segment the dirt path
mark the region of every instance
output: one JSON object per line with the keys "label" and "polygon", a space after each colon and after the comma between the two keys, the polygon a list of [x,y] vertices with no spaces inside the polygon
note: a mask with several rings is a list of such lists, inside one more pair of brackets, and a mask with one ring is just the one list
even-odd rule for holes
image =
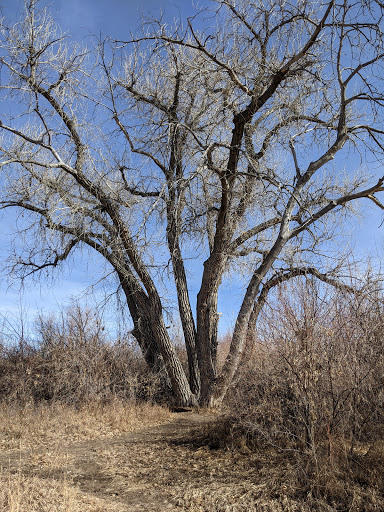
{"label": "dirt path", "polygon": [[192,494],[195,501],[203,500],[205,493],[220,492],[229,485],[242,486],[253,477],[243,458],[237,459],[228,452],[197,442],[207,424],[216,420],[212,415],[189,413],[174,413],[170,422],[134,433],[95,441],[82,441],[62,446],[46,446],[36,449],[21,451],[12,451],[0,454],[0,467],[11,473],[20,473],[24,476],[47,480],[64,481],[77,489],[85,496],[93,496],[105,503],[105,511],[132,512],[158,512],[169,510],[189,510],[184,497]]}

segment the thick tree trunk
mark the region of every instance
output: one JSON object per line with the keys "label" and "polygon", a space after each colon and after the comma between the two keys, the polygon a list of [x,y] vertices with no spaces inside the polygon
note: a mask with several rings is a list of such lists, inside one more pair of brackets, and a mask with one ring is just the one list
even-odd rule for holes
{"label": "thick tree trunk", "polygon": [[125,295],[128,307],[134,326],[132,333],[138,344],[145,360],[151,370],[156,371],[161,370],[161,361],[160,352],[149,320],[146,316],[144,303],[149,300],[148,299],[144,292],[131,283],[127,277],[120,272],[118,272],[121,285]]}
{"label": "thick tree trunk", "polygon": [[216,385],[212,391],[210,399],[210,406],[217,406],[221,404],[225,396],[237,370],[242,357],[243,349],[245,344],[248,325],[251,312],[258,286],[257,281],[261,281],[255,279],[253,284],[249,286],[236,321],[229,353],[227,357],[220,376],[217,380]]}
{"label": "thick tree trunk", "polygon": [[169,377],[171,382],[172,388],[179,406],[190,406],[197,405],[197,401],[196,397],[192,392],[187,378],[185,372],[177,355],[174,347],[170,339],[161,314],[153,304],[151,306],[151,314],[152,328],[154,333]]}
{"label": "thick tree trunk", "polygon": [[133,283],[130,282],[129,273],[125,277],[122,272],[118,272],[120,281],[127,300],[127,304],[134,322],[134,327],[133,334],[136,338],[146,361],[150,368],[155,369],[160,369],[161,364],[164,364],[166,370],[178,405],[183,406],[197,405],[196,397],[191,391],[188,380],[174,347],[170,339],[163,320],[160,302],[157,298],[150,300],[144,292]]}
{"label": "thick tree trunk", "polygon": [[196,346],[199,360],[199,364],[201,379],[201,396],[200,401],[202,405],[210,406],[211,397],[217,378],[217,331],[219,319],[217,309],[218,291],[221,281],[225,263],[222,256],[210,257],[204,264],[204,270],[201,287],[197,297],[197,341]]}

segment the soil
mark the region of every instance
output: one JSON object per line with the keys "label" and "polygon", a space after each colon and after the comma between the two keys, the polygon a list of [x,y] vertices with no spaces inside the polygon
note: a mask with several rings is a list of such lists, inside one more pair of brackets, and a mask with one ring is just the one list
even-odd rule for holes
{"label": "soil", "polygon": [[246,458],[224,450],[214,443],[205,443],[203,437],[208,425],[216,421],[216,417],[211,414],[200,414],[193,412],[172,413],[170,422],[136,432],[100,440],[75,442],[65,445],[49,445],[27,450],[14,450],[0,453],[0,466],[11,473],[48,480],[63,481],[75,487],[85,496],[94,497],[105,502],[106,509],[121,512],[155,512],[190,509],[187,505],[186,496],[193,496],[194,502],[203,501],[206,494],[220,492],[229,486],[238,488],[236,494],[246,488],[247,482],[254,481],[256,469],[249,466]]}

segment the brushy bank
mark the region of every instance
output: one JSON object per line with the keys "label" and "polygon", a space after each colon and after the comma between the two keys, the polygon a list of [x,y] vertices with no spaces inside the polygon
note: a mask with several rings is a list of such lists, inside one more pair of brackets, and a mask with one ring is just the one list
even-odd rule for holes
{"label": "brushy bank", "polygon": [[255,349],[247,354],[243,370],[227,401],[227,416],[215,438],[221,438],[221,445],[243,447],[261,457],[260,467],[269,472],[272,489],[289,498],[300,501],[312,510],[384,511],[384,302],[376,287],[368,286],[355,295],[322,288],[306,280],[298,286],[283,289],[269,305],[260,321]]}
{"label": "brushy bank", "polygon": [[63,312],[62,316],[39,317],[36,323],[36,331],[31,341],[21,336],[10,344],[8,340],[0,341],[0,402],[27,404],[28,403],[57,402],[69,404],[80,404],[96,400],[107,401],[117,398],[127,401],[166,402],[169,398],[165,372],[150,373],[137,347],[129,336],[123,339],[109,340],[99,313],[74,306]]}

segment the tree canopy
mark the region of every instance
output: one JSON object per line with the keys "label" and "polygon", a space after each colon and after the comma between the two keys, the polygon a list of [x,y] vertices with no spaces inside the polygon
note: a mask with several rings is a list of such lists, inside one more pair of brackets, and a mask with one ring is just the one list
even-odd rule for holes
{"label": "tree canopy", "polygon": [[[13,107],[2,110],[0,127],[1,207],[24,212],[27,242],[15,261],[14,272],[22,278],[62,264],[78,247],[87,246],[105,260],[116,276],[134,326],[133,332],[151,369],[164,364],[179,404],[219,404],[251,347],[256,321],[271,289],[286,281],[306,274],[336,286],[344,286],[336,277],[341,263],[326,257],[341,222],[354,214],[354,205],[364,199],[384,209],[379,195],[384,191],[383,148],[383,5],[377,1],[212,0],[196,16],[169,26],[155,19],[144,22],[140,32],[118,42],[112,38],[95,41],[92,49],[80,48],[63,35],[47,9],[40,9],[37,0],[26,1],[24,19],[12,25],[2,22],[0,52],[2,102]],[[227,359],[220,370],[217,365],[218,294],[226,273],[239,273],[245,288]],[[169,271],[169,294],[177,296],[178,310],[188,357],[188,373],[182,366],[164,323],[164,300],[159,288],[159,273]],[[201,267],[201,282],[193,312],[185,261],[193,256]]]}

